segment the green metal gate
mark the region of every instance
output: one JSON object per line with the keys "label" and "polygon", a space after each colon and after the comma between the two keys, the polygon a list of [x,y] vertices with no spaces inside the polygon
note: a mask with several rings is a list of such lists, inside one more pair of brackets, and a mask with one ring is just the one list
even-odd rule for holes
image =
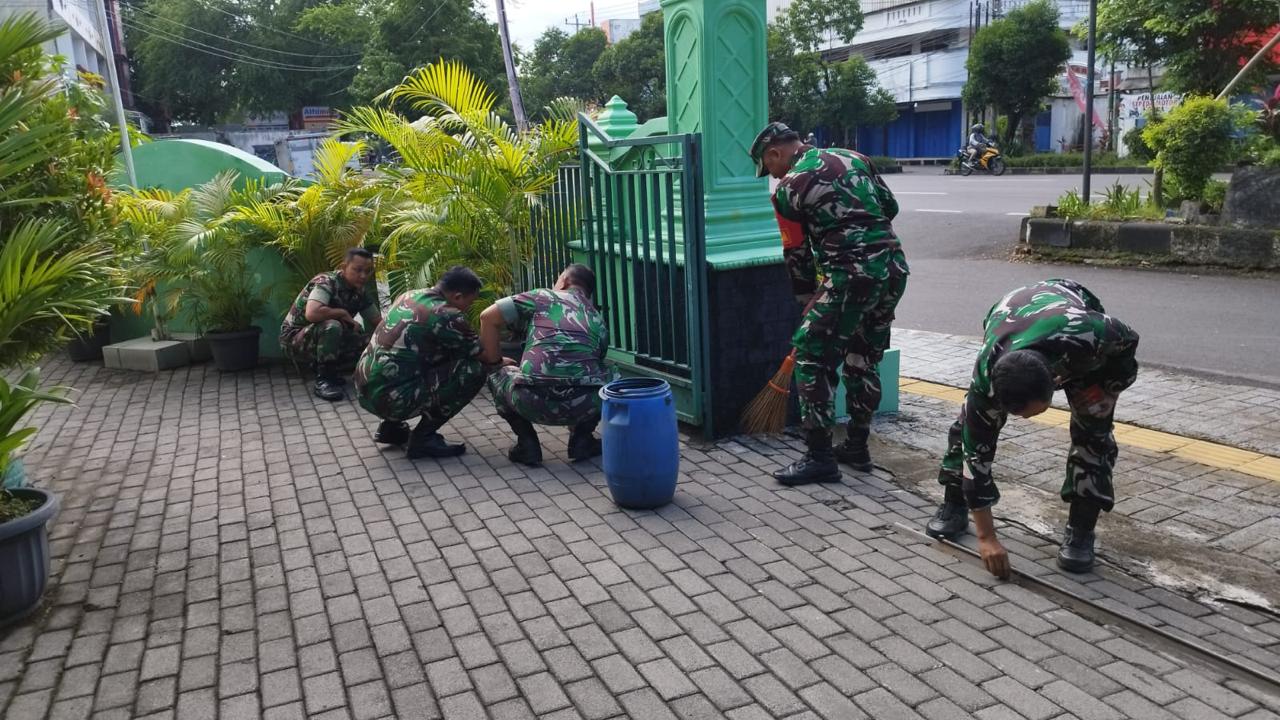
{"label": "green metal gate", "polygon": [[628,375],[659,377],[672,384],[681,421],[700,426],[706,435],[711,435],[708,389],[707,272],[699,134],[671,135],[614,140],[588,118],[580,114],[580,163],[561,167],[556,188],[534,211],[535,254],[527,275],[528,286],[549,286],[566,263],[576,261],[590,265],[597,275],[597,302],[609,324],[611,343],[610,358]]}

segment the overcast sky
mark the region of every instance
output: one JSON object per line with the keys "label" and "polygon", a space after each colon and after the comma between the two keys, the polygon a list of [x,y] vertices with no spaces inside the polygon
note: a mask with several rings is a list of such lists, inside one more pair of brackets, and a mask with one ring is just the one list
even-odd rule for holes
{"label": "overcast sky", "polygon": [[[565,26],[566,17],[572,24],[574,12],[578,13],[580,23],[590,22],[591,0],[506,0],[505,4],[512,41],[525,51],[531,50],[536,39],[547,27],[558,27],[568,32],[572,30],[572,26]],[[595,0],[596,20],[634,18],[638,17],[636,0]],[[496,20],[496,0],[482,0],[490,20]]]}

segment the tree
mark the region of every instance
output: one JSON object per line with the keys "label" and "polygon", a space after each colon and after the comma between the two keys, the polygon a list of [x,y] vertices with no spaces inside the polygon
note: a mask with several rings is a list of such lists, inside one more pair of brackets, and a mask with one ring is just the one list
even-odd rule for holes
{"label": "tree", "polygon": [[1017,137],[1018,129],[1023,118],[1039,110],[1044,98],[1057,88],[1057,77],[1072,53],[1066,32],[1059,27],[1059,11],[1046,0],[1035,0],[1009,12],[1004,18],[994,21],[976,34],[972,42],[967,62],[969,77],[963,92],[964,98],[972,107],[994,106],[999,113],[1008,117],[1008,138]]}
{"label": "tree", "polygon": [[847,142],[851,131],[861,124],[876,124],[891,121],[896,115],[894,100],[890,94],[878,86],[875,73],[860,56],[835,62],[821,52],[822,43],[832,38],[848,43],[862,27],[863,17],[857,3],[838,0],[796,0],[769,26],[768,51],[770,117],[784,121],[801,132],[819,127],[831,129],[840,142]]}
{"label": "tree", "polygon": [[341,107],[372,100],[418,67],[441,58],[460,59],[493,85],[504,84],[497,28],[483,18],[476,0],[441,0],[429,4],[408,0],[338,0],[317,5],[313,0],[245,0],[231,5],[223,0],[126,0],[122,13],[140,107],[163,127],[171,120],[213,125],[249,114],[293,112],[308,104]]}
{"label": "tree", "polygon": [[416,70],[441,59],[458,61],[465,65],[488,86],[506,89],[506,82],[499,37],[496,26],[485,19],[476,0],[442,0],[426,3],[415,0],[382,0],[381,10],[373,14],[376,18],[368,46],[350,88],[351,103],[365,103],[397,85]]}
{"label": "tree", "polygon": [[643,121],[667,115],[666,78],[663,19],[661,13],[655,12],[644,17],[640,28],[626,38],[608,47],[597,60],[593,71],[602,98],[618,95],[628,103],[628,108]]}
{"label": "tree", "polygon": [[522,62],[523,76],[522,88],[528,109],[535,114],[541,113],[557,97],[572,97],[591,103],[599,103],[604,100],[600,82],[594,71],[596,63],[606,50],[608,38],[600,28],[586,27],[571,36],[556,28],[547,29],[536,41],[532,53]]}
{"label": "tree", "polygon": [[[1143,59],[1164,63],[1167,68],[1167,80],[1172,88],[1181,92],[1214,95],[1221,91],[1246,61],[1251,58],[1274,32],[1277,17],[1275,0],[1105,0],[1099,5],[1098,28],[1100,36],[1136,49]],[[1266,59],[1245,78],[1243,87],[1254,87],[1279,68],[1274,56]]]}
{"label": "tree", "polygon": [[1214,172],[1233,160],[1239,149],[1233,139],[1237,129],[1236,118],[1227,101],[1203,96],[1189,98],[1168,113],[1163,122],[1150,124],[1143,131],[1143,139],[1156,152],[1155,167],[1166,172],[1175,189],[1175,196],[1190,199],[1203,199],[1205,187]]}

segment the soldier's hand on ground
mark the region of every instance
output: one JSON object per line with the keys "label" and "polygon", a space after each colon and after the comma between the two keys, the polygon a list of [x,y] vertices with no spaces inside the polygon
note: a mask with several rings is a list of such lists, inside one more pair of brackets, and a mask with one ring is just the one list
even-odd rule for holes
{"label": "soldier's hand on ground", "polygon": [[992,537],[985,539],[979,538],[979,552],[986,569],[994,576],[1001,579],[1008,579],[1011,569],[1007,551],[997,538]]}

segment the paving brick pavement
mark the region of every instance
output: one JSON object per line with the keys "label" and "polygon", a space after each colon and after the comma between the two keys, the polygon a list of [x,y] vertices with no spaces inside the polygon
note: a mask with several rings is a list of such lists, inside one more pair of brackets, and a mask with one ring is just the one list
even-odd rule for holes
{"label": "paving brick pavement", "polygon": [[[1227,382],[1143,365],[1136,383],[1124,392],[1116,411],[1116,420],[1162,431],[1199,438],[1280,457],[1280,389]],[[977,335],[971,337],[908,329],[895,329],[892,344],[901,351],[901,373],[905,376],[967,389],[981,340]],[[1054,406],[1067,408],[1063,397],[1059,393]]]}
{"label": "paving brick pavement", "polygon": [[[504,458],[510,439],[480,400],[446,429],[472,447],[462,459],[413,463],[369,444],[373,421],[352,403],[325,404],[277,367],[224,377],[205,366],[146,376],[54,361],[45,377],[81,389],[78,408],[42,408],[35,419],[43,429],[25,455],[34,479],[62,495],[63,509],[52,530],[53,576],[45,607],[32,619],[0,633],[0,717],[29,718],[615,718],[993,718],[1184,717],[1280,718],[1280,699],[1109,626],[1099,625],[1017,585],[998,583],[968,564],[892,529],[895,522],[922,523],[933,501],[898,485],[888,471],[846,476],[843,485],[795,489],[777,487],[767,474],[797,454],[791,442],[746,440],[684,447],[678,501],[656,512],[622,512],[610,501],[598,466],[565,464],[562,432],[547,432],[548,464],[537,470],[518,469]],[[1280,627],[1273,616],[1194,601],[1120,574],[1104,572],[1076,584],[1092,597],[1133,603],[1212,636],[1232,637],[1232,651],[1264,661]],[[1050,576],[1052,545],[1011,529],[1011,547],[1026,566]]]}

